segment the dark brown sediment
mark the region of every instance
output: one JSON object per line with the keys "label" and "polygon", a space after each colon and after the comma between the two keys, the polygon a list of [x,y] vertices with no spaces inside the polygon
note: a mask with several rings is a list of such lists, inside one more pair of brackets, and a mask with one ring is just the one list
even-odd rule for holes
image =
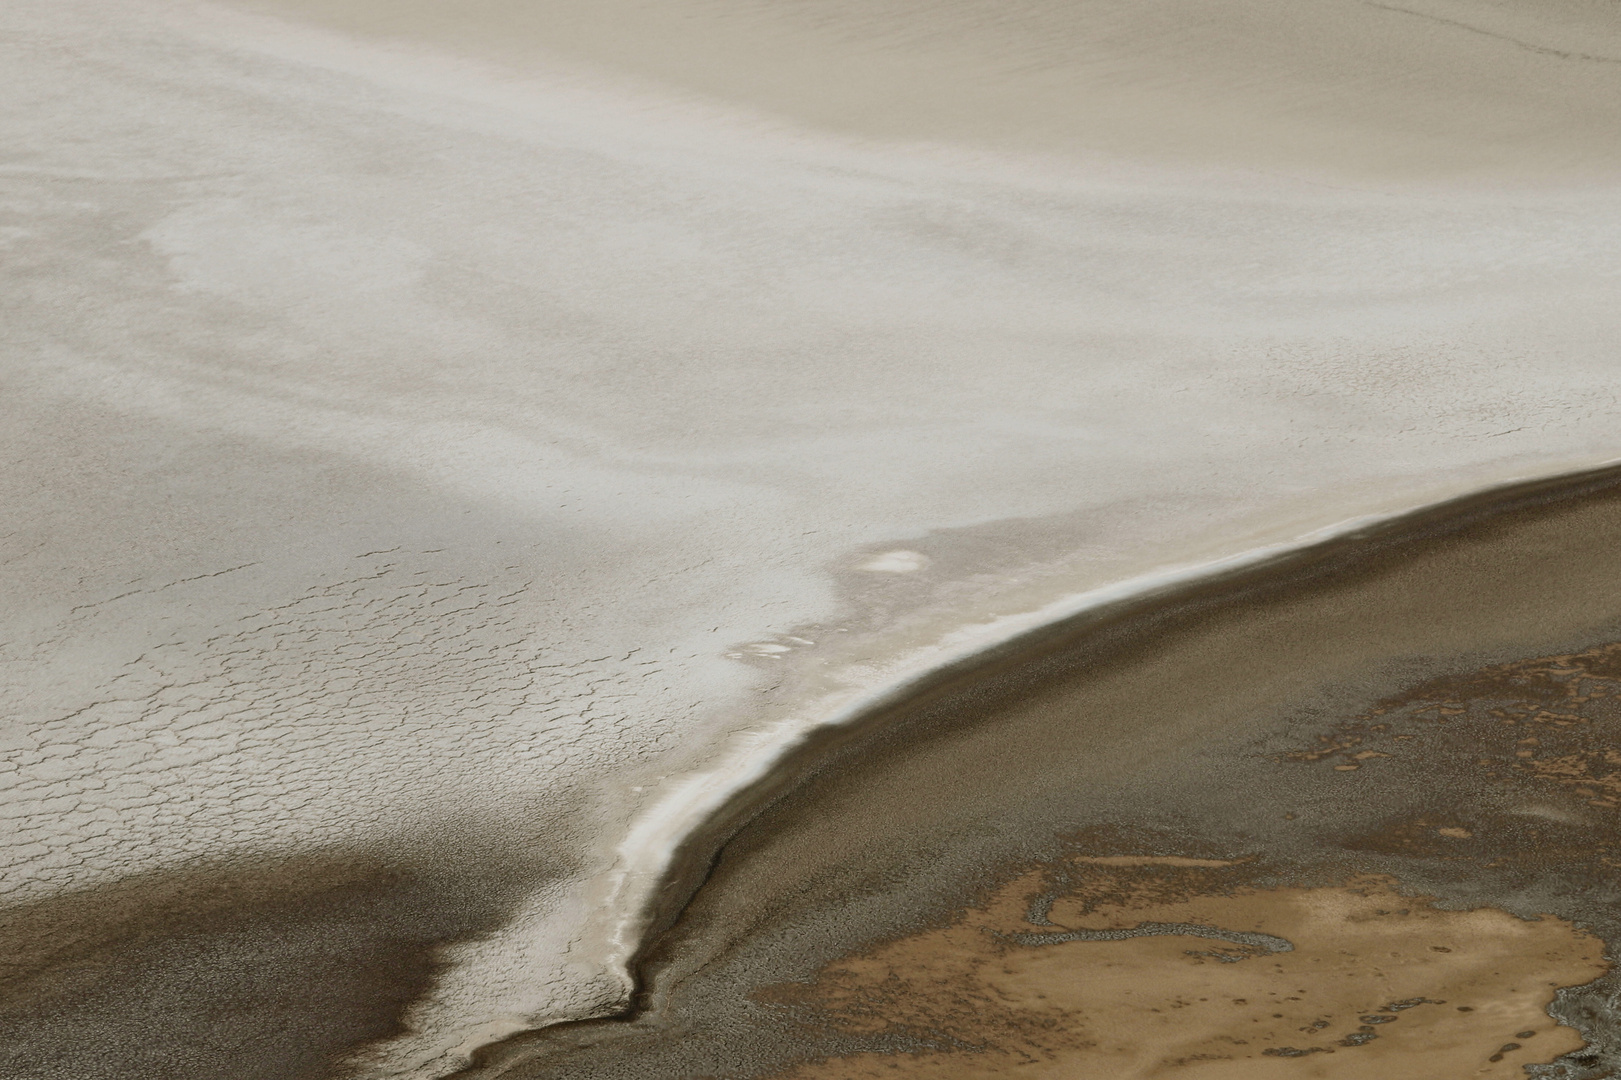
{"label": "dark brown sediment", "polygon": [[[1255,887],[1320,887],[1354,874],[1382,874],[1446,907],[1489,907],[1526,917],[1550,914],[1616,943],[1621,933],[1603,909],[1615,891],[1595,852],[1609,850],[1609,811],[1564,785],[1514,769],[1497,779],[1464,762],[1456,745],[1347,770],[1287,757],[1416,685],[1531,656],[1547,656],[1621,638],[1621,476],[1609,469],[1466,498],[1193,587],[1067,621],[947,672],[844,730],[824,732],[758,789],[742,796],[687,846],[636,967],[643,989],[630,1017],[547,1028],[485,1051],[474,1074],[524,1076],[762,1076],[817,1057],[905,1048],[905,1038],[849,1034],[755,999],[760,988],[811,979],[835,960],[949,921],[1020,873],[1079,852],[1260,859],[1268,870]],[[1497,847],[1460,862],[1452,852],[1402,848],[1378,841],[1427,821],[1478,821]],[[1602,986],[1559,1007],[1587,1011],[1589,1043],[1606,1020]],[[1601,717],[1589,733],[1600,742],[1610,737]]]}
{"label": "dark brown sediment", "polygon": [[405,1031],[406,1013],[434,984],[444,966],[443,948],[494,930],[508,921],[536,883],[570,872],[569,863],[532,836],[520,847],[491,827],[483,839],[449,830],[443,837],[401,837],[394,845],[328,846],[297,852],[252,853],[142,874],[0,909],[0,1076],[44,1080],[222,1080],[304,1080],[349,1075],[345,1060],[360,1047]]}

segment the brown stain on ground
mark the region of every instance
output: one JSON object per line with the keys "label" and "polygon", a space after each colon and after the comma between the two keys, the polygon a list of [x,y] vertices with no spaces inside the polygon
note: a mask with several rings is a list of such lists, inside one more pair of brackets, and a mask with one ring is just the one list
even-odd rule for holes
{"label": "brown stain on ground", "polygon": [[[1248,865],[1206,859],[1079,858],[1020,876],[949,924],[883,944],[827,966],[813,982],[763,988],[757,996],[806,1022],[853,1034],[881,1033],[915,1040],[916,1052],[852,1054],[799,1065],[778,1075],[785,1080],[854,1080],[872,1077],[1173,1077],[1191,1080],[1303,1077],[1415,1080],[1524,1077],[1523,1064],[1547,1061],[1583,1046],[1581,1037],[1546,1014],[1557,987],[1586,983],[1607,971],[1602,942],[1559,918],[1522,919],[1492,908],[1444,911],[1427,898],[1404,895],[1390,878],[1362,877],[1331,886],[1256,888]],[[1125,930],[1155,923],[1266,935],[1271,939],[1230,941],[1174,932],[1117,940],[1063,940],[1042,944],[1039,937],[1079,930]],[[1063,895],[1052,896],[1055,876],[1064,882]]]}
{"label": "brown stain on ground", "polygon": [[[778,1075],[787,1080],[851,1080],[878,1076],[1185,1077],[1195,1080],[1301,1077],[1431,1080],[1436,1077],[1524,1077],[1523,1067],[1583,1048],[1582,1038],[1546,1013],[1557,988],[1584,985],[1608,971],[1602,942],[1562,918],[1523,919],[1486,905],[1452,911],[1403,892],[1393,877],[1364,875],[1331,885],[1258,884],[1265,860],[1088,853],[1026,872],[944,925],[882,943],[827,965],[812,982],[764,987],[755,999],[787,1009],[802,1023],[844,1035],[883,1035],[917,1047],[909,1052],[858,1052],[802,1063]],[[1280,767],[1321,769],[1323,784],[1356,784],[1376,770],[1417,762],[1475,774],[1481,785],[1534,793],[1544,784],[1554,788],[1546,805],[1528,800],[1515,815],[1402,814],[1343,842],[1349,850],[1474,862],[1486,870],[1577,862],[1600,872],[1621,862],[1615,830],[1588,821],[1578,848],[1560,844],[1553,834],[1571,823],[1570,796],[1602,816],[1621,804],[1621,752],[1613,733],[1621,717],[1621,642],[1514,661],[1417,683],[1271,759]],[[1264,934],[1291,944],[1286,952],[1178,932],[1116,940],[1038,941],[1036,935],[1134,928],[1157,923]]]}

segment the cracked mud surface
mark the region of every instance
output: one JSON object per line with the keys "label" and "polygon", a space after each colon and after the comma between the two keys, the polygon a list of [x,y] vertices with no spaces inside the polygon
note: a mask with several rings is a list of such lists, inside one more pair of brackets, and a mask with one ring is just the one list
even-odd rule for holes
{"label": "cracked mud surface", "polygon": [[1103,626],[963,678],[823,752],[799,786],[764,806],[722,849],[706,884],[644,960],[642,1011],[627,1020],[570,1025],[514,1040],[486,1056],[476,1076],[827,1078],[1029,1076],[1516,1077],[1598,1080],[1621,1066],[1620,992],[1608,958],[1621,936],[1621,826],[1614,796],[1621,766],[1621,502],[1611,491],[1455,523],[1298,573],[1257,580]]}

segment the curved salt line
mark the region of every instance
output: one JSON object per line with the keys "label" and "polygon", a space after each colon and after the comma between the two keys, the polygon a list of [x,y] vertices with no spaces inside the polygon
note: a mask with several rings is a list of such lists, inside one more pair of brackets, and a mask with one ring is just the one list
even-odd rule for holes
{"label": "curved salt line", "polygon": [[621,912],[608,939],[612,948],[605,959],[626,986],[627,999],[636,986],[629,966],[651,917],[652,900],[673,865],[682,843],[738,795],[766,778],[788,755],[819,730],[843,726],[908,697],[943,671],[962,665],[1035,632],[1092,611],[1173,592],[1179,588],[1251,568],[1386,525],[1493,495],[1566,479],[1573,484],[1621,466],[1621,458],[1612,458],[1580,469],[1519,476],[1396,511],[1355,517],[1276,543],[1201,563],[1174,565],[1059,599],[1030,612],[1004,616],[952,632],[933,646],[918,650],[880,685],[866,689],[832,710],[785,721],[768,731],[753,733],[722,766],[686,776],[637,820],[616,849],[619,867],[604,877],[608,888],[601,910]]}

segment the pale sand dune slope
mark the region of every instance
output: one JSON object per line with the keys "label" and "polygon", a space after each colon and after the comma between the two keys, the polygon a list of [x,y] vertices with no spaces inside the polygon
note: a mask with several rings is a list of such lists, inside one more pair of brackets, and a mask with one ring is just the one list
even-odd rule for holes
{"label": "pale sand dune slope", "polygon": [[[637,910],[671,843],[772,742],[980,634],[976,627],[1128,578],[1221,557],[1504,479],[1616,459],[1621,256],[1616,19],[1609,5],[1350,7],[1064,5],[815,7],[564,5],[321,5],[319,25],[163,0],[11,2],[0,11],[0,438],[5,874],[22,1073],[43,1076],[316,1076],[371,1037],[366,1074],[433,1076],[502,1032],[620,1006]],[[126,972],[81,994],[72,979],[91,969]]]}

